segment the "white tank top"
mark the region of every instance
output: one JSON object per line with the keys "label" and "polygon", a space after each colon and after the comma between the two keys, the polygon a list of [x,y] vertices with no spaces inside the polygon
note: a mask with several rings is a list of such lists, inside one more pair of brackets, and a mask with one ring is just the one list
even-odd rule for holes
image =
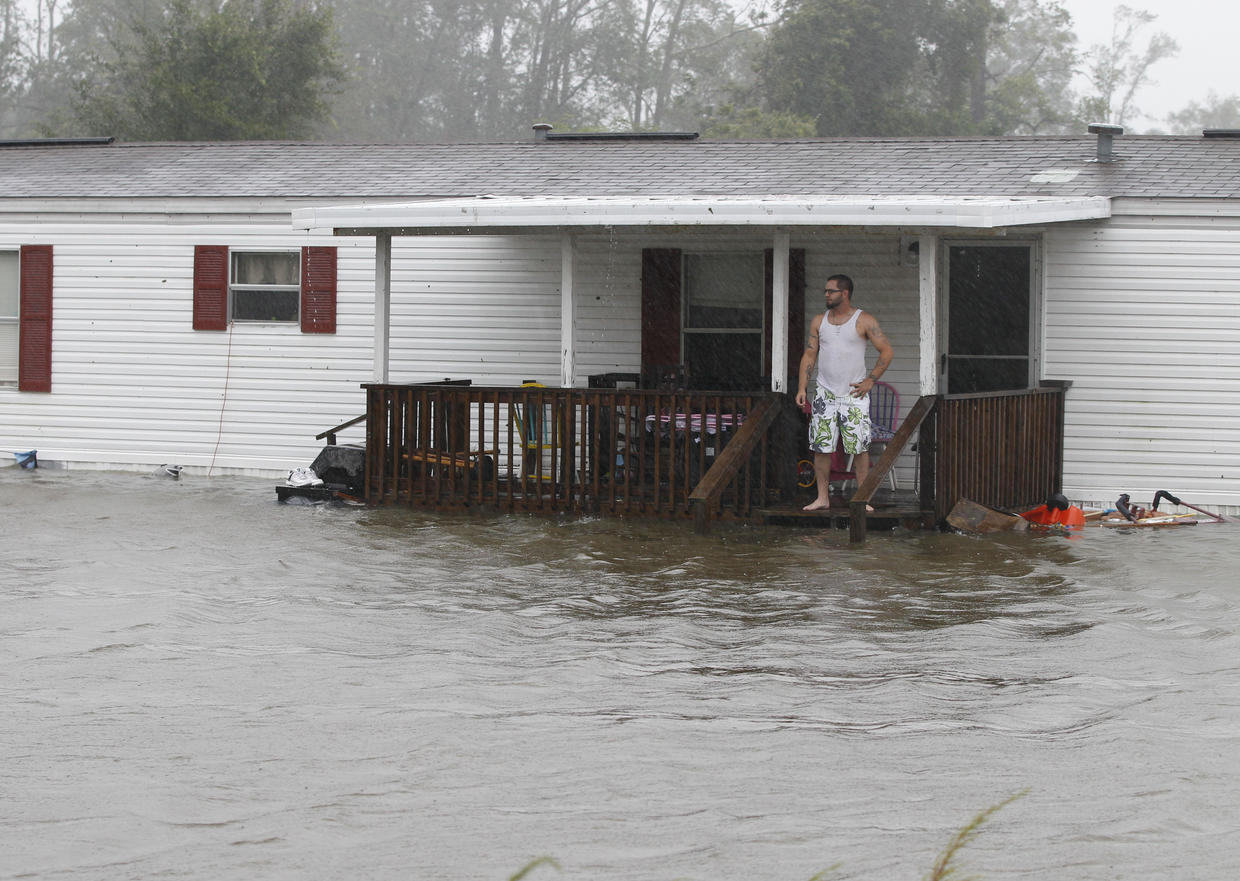
{"label": "white tank top", "polygon": [[819,344],[817,382],[819,386],[829,391],[837,398],[853,394],[851,384],[862,380],[867,372],[865,357],[867,340],[857,333],[856,324],[863,310],[857,309],[844,325],[836,326],[829,323],[829,313],[824,315],[819,330]]}

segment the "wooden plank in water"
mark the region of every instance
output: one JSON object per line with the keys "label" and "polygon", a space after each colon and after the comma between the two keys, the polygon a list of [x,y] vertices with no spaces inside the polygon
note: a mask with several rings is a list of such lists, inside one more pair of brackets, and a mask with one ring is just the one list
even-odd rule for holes
{"label": "wooden plank in water", "polygon": [[949,525],[962,531],[981,534],[986,534],[1003,531],[1026,531],[1029,525],[1023,517],[999,511],[966,499],[959,499],[946,518]]}

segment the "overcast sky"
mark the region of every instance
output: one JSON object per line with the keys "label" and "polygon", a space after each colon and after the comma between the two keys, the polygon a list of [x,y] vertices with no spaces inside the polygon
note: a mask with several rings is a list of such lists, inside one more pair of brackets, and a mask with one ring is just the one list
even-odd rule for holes
{"label": "overcast sky", "polygon": [[[1236,0],[1129,0],[1124,5],[1153,13],[1159,18],[1146,29],[1145,38],[1157,31],[1163,31],[1175,38],[1181,47],[1177,55],[1161,62],[1152,69],[1151,76],[1157,82],[1144,88],[1137,96],[1136,104],[1143,112],[1141,119],[1127,121],[1132,132],[1166,127],[1161,119],[1192,101],[1203,101],[1211,89],[1223,96],[1240,93],[1240,46],[1236,43],[1240,30],[1240,2]],[[1082,52],[1097,43],[1108,43],[1111,35],[1113,9],[1120,4],[1111,0],[1060,0],[1071,14]]]}

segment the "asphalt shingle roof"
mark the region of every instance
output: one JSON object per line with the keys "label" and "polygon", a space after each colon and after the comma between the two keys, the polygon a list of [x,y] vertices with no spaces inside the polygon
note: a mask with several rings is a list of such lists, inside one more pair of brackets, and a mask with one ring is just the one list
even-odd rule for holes
{"label": "asphalt shingle roof", "polygon": [[519,143],[364,145],[265,142],[0,146],[0,200],[18,198],[182,198],[249,197],[323,199],[453,197],[489,194],[509,196],[662,195],[816,195],[1075,196],[1240,198],[1240,139],[1169,136],[1121,136],[1114,140],[1114,162],[1097,162],[1095,136],[1065,137],[849,139],[770,141],[646,140],[550,140]]}

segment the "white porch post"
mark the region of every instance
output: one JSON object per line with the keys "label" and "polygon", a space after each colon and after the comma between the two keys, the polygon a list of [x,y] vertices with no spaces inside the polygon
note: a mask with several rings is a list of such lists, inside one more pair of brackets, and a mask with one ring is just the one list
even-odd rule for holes
{"label": "white porch post", "polygon": [[772,287],[771,368],[771,391],[783,394],[787,389],[788,338],[789,315],[790,247],[790,233],[776,230],[773,247]]}
{"label": "white porch post", "polygon": [[375,294],[373,374],[375,383],[388,383],[389,372],[391,281],[391,235],[387,233],[378,233],[375,240]]}
{"label": "white porch post", "polygon": [[561,235],[561,371],[560,386],[566,388],[572,387],[575,370],[575,336],[574,247],[574,236],[566,232]]}
{"label": "white porch post", "polygon": [[919,356],[919,377],[920,395],[925,396],[938,394],[938,358],[937,305],[938,273],[937,252],[938,236],[924,235],[918,237],[920,310]]}

